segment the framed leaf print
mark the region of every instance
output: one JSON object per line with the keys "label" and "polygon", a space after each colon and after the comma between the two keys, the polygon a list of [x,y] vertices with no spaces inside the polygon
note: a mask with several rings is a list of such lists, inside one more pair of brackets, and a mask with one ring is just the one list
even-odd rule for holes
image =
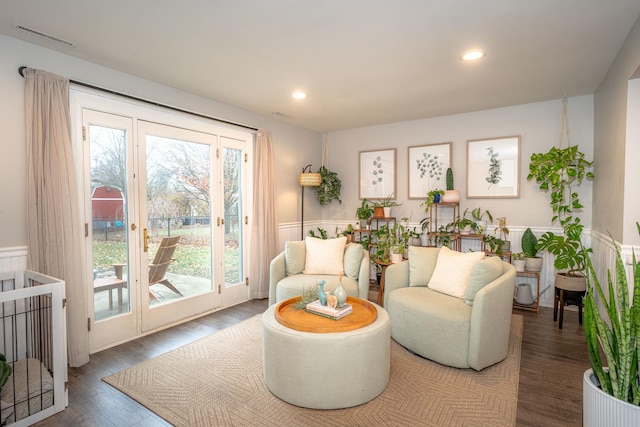
{"label": "framed leaf print", "polygon": [[519,198],[520,158],[520,136],[503,137],[471,140],[467,141],[467,198]]}
{"label": "framed leaf print", "polygon": [[447,168],[451,167],[451,158],[452,142],[408,147],[408,177],[409,199],[424,199],[430,190],[446,189],[446,172]]}
{"label": "framed leaf print", "polygon": [[360,199],[382,199],[392,195],[395,200],[396,182],[396,148],[392,149],[371,151],[360,151],[359,167],[360,187]]}

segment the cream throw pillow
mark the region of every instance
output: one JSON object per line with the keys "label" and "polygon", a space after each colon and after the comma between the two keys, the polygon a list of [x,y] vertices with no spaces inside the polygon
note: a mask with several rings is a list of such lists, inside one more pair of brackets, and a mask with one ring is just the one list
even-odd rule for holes
{"label": "cream throw pillow", "polygon": [[325,240],[308,236],[305,238],[306,248],[306,256],[304,274],[321,274],[338,275],[343,272],[344,267],[343,264],[344,253],[346,244],[346,237],[344,236],[338,238]]}
{"label": "cream throw pillow", "polygon": [[451,250],[445,246],[440,249],[433,274],[429,282],[428,287],[436,291],[455,297],[460,298],[464,297],[468,282],[474,265],[485,257],[485,252],[476,252],[462,253]]}

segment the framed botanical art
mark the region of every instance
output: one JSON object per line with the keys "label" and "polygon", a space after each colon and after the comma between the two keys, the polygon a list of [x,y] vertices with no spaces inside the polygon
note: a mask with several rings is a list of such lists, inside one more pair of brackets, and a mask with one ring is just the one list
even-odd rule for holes
{"label": "framed botanical art", "polygon": [[520,158],[520,136],[503,137],[471,140],[467,141],[467,198],[519,198]]}
{"label": "framed botanical art", "polygon": [[429,191],[439,189],[446,189],[446,172],[447,168],[451,167],[451,158],[452,142],[408,147],[408,179],[409,199],[424,199]]}
{"label": "framed botanical art", "polygon": [[391,196],[395,200],[396,182],[396,148],[392,149],[371,151],[360,151],[359,167],[360,187],[360,199],[382,199]]}

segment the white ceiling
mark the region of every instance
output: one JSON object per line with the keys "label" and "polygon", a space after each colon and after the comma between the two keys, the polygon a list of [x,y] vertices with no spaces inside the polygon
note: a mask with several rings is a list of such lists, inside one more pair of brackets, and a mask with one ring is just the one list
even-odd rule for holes
{"label": "white ceiling", "polygon": [[[318,131],[335,130],[432,117],[535,102],[594,93],[640,13],[640,0],[226,0],[106,0],[1,0],[0,5],[0,33],[160,83]],[[70,48],[15,29],[16,23],[76,44]],[[459,58],[462,52],[475,46],[487,51],[486,59],[473,63],[463,63]],[[289,93],[298,88],[310,93],[305,101],[292,100]]]}

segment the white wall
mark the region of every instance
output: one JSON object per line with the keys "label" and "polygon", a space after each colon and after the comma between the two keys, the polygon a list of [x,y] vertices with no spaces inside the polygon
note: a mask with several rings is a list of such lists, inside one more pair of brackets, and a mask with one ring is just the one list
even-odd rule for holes
{"label": "white wall", "polygon": [[[443,117],[333,132],[329,136],[329,149],[330,165],[339,175],[343,182],[343,204],[334,203],[325,209],[324,220],[339,218],[355,221],[355,212],[360,203],[358,189],[359,151],[392,148],[397,148],[397,160],[396,193],[401,206],[397,208],[394,217],[409,216],[413,222],[417,222],[426,215],[420,205],[422,200],[408,200],[408,183],[407,158],[409,146],[452,142],[452,167],[454,174],[455,186],[461,193],[461,211],[479,206],[492,212],[494,216],[506,216],[508,225],[550,228],[559,224],[551,224],[552,215],[548,195],[538,190],[534,182],[526,181],[529,159],[532,153],[545,151],[557,144],[562,100],[530,104]],[[520,184],[520,197],[512,199],[466,199],[466,168],[467,140],[513,135],[521,135]],[[593,96],[582,96],[569,99],[568,108],[572,145],[578,144],[588,159],[593,159]],[[585,210],[580,215],[588,229],[591,223],[592,182],[583,182],[580,191]]]}
{"label": "white wall", "polygon": [[625,168],[625,156],[631,155],[633,151],[628,151],[627,144],[638,144],[638,140],[632,141],[627,140],[627,126],[631,124],[637,126],[638,118],[634,117],[634,123],[627,123],[627,100],[629,93],[629,80],[638,72],[640,65],[640,17],[630,32],[594,96],[594,120],[596,173],[597,177],[594,189],[596,202],[593,207],[594,219],[593,229],[605,234],[610,232],[617,241],[634,244],[640,243],[634,221],[640,220],[640,213],[636,210],[635,215],[627,216],[626,209],[627,203],[636,203],[632,200],[637,199],[637,187],[640,180],[640,170],[637,166],[637,156],[631,168]]}
{"label": "white wall", "polygon": [[[304,165],[312,162],[316,168],[320,166],[321,152],[321,134],[276,120],[267,115],[257,114],[142,79],[5,36],[0,34],[0,127],[2,134],[0,141],[0,193],[2,197],[0,204],[0,248],[26,245],[26,158],[24,104],[24,80],[18,73],[18,67],[23,66],[41,69],[80,81],[162,103],[267,130],[272,131],[276,158],[277,203],[280,222],[294,222],[300,219],[300,194],[296,176]],[[311,206],[320,207],[310,191],[305,199],[305,219],[321,219],[321,211],[312,209]]]}

